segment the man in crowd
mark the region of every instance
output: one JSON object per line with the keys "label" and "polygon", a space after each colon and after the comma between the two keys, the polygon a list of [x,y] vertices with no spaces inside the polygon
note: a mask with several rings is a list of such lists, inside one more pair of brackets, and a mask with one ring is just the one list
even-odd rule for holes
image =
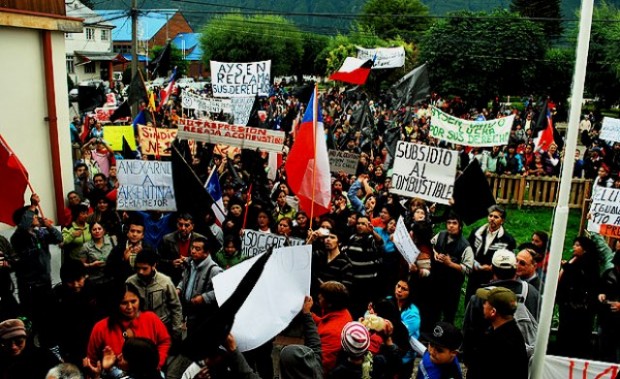
{"label": "man in crowd", "polygon": [[160,263],[160,268],[161,272],[169,276],[173,283],[179,283],[184,269],[183,263],[190,258],[190,250],[191,240],[198,237],[205,238],[204,236],[198,233],[194,232],[194,221],[192,215],[188,213],[182,213],[177,218],[177,230],[164,236],[160,245],[159,252],[161,256]]}
{"label": "man in crowd", "polygon": [[524,248],[517,254],[516,259],[517,266],[516,269],[516,274],[518,278],[530,284],[535,288],[539,290],[541,289],[541,278],[537,274],[537,253],[533,249],[529,248]]}
{"label": "man in crowd", "polygon": [[118,283],[123,283],[133,274],[134,270],[135,259],[138,253],[145,247],[150,245],[144,243],[145,227],[141,220],[135,218],[128,221],[128,230],[126,235],[127,239],[119,243],[111,252],[106,262],[105,270],[106,276],[113,279]]}

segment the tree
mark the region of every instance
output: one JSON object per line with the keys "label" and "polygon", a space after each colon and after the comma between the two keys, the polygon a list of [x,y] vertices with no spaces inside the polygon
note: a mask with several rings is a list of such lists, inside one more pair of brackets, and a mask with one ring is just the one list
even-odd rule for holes
{"label": "tree", "polygon": [[513,13],[503,10],[498,10],[491,13],[481,12],[463,12],[452,14],[447,18],[439,21],[429,29],[420,47],[420,62],[428,62],[431,88],[445,96],[452,95],[462,96],[479,104],[486,104],[487,100],[499,94],[521,94],[536,87],[536,72],[544,57],[546,46],[545,36],[540,26]]}
{"label": "tree", "polygon": [[543,20],[536,20],[536,22],[540,22],[549,41],[556,40],[562,35],[563,29],[561,22],[561,0],[513,0],[509,10],[518,13],[522,16],[527,17],[546,18]]}
{"label": "tree", "polygon": [[323,75],[325,67],[317,64],[316,58],[326,47],[330,39],[326,36],[310,33],[305,33],[303,36],[303,52],[300,65],[299,64],[296,70],[296,74],[300,76],[305,74],[310,75]]}
{"label": "tree", "polygon": [[[171,44],[170,58],[169,62],[161,62],[161,68],[158,72],[166,73],[170,72],[174,67],[177,67],[177,77],[181,77],[187,74],[189,65],[189,61],[184,60],[182,51],[178,49]],[[154,46],[149,53],[149,60],[151,61],[160,55],[165,46]]]}
{"label": "tree", "polygon": [[214,19],[206,25],[202,32],[200,42],[204,52],[203,58],[207,65],[210,60],[229,62],[251,62],[265,60],[271,60],[271,76],[290,75],[300,63],[303,51],[303,35],[292,23],[279,16],[256,15],[247,17],[240,14],[229,14]]}
{"label": "tree", "polygon": [[360,19],[360,23],[368,28],[373,29],[380,38],[387,39],[394,39],[400,36],[406,41],[411,42],[418,42],[423,33],[430,25],[429,12],[428,7],[419,0],[368,0],[363,7]]}

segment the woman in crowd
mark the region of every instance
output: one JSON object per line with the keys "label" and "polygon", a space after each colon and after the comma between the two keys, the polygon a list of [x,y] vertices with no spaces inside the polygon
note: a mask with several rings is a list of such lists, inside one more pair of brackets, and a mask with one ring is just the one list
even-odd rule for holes
{"label": "woman in crowd", "polygon": [[296,224],[294,225],[290,236],[294,237],[304,239],[308,237],[309,223],[309,219],[305,211],[297,211],[295,218]]}
{"label": "woman in crowd", "polygon": [[105,280],[104,269],[106,261],[115,244],[112,239],[107,233],[106,229],[102,223],[96,222],[90,224],[90,228],[91,240],[85,244],[84,248],[85,248],[86,257],[84,263],[88,271],[90,280],[94,285],[102,284]]}
{"label": "woman in crowd", "polygon": [[560,163],[561,163],[559,155],[557,151],[557,145],[553,142],[549,147],[547,152],[542,154],[546,174],[550,176],[559,176],[560,170]]}
{"label": "woman in crowd", "polygon": [[86,222],[89,216],[88,214],[89,210],[88,206],[81,204],[74,208],[73,215],[74,221],[72,222],[71,227],[63,229],[62,233],[63,239],[63,249],[66,258],[86,261],[85,247],[84,245],[91,240],[91,236],[89,228]]}
{"label": "woman in crowd", "polygon": [[290,237],[293,229],[293,222],[291,218],[287,217],[283,217],[277,222],[276,227],[276,234],[287,237]]}
{"label": "woman in crowd", "polygon": [[97,222],[104,226],[107,233],[117,242],[122,233],[122,225],[121,220],[118,214],[115,210],[113,201],[106,197],[102,197],[97,200],[94,212],[89,217],[88,222],[91,223]]}
{"label": "woman in crowd", "polygon": [[214,255],[213,259],[219,266],[225,270],[243,261],[243,258],[241,254],[241,242],[239,236],[229,234],[224,237],[223,247]]}

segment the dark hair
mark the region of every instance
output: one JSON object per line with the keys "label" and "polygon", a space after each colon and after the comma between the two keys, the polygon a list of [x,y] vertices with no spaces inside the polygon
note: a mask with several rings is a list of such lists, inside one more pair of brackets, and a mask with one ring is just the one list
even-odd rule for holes
{"label": "dark hair", "polygon": [[131,283],[114,283],[113,288],[111,288],[110,295],[107,299],[107,303],[109,315],[108,321],[107,323],[108,329],[112,330],[114,326],[120,324],[122,317],[119,307],[124,298],[126,293],[130,292],[139,298],[139,309],[143,311],[145,302],[136,286]]}
{"label": "dark hair", "polygon": [[74,167],[74,171],[76,171],[80,168],[82,168],[82,167],[87,169],[88,171],[88,166],[84,163],[77,163]]}
{"label": "dark hair", "polygon": [[93,181],[96,177],[100,177],[103,178],[104,181],[108,180],[107,179],[106,175],[102,173],[98,173],[94,175],[93,176]]}
{"label": "dark hair", "polygon": [[92,229],[96,224],[101,226],[104,230],[105,232],[107,229],[103,222],[99,221],[94,221],[89,223],[89,229],[92,233]]}
{"label": "dark hair", "polygon": [[131,216],[127,223],[129,229],[131,225],[137,226],[141,226],[144,230],[145,229],[145,225],[143,220],[139,217],[135,216],[132,217]]}
{"label": "dark hair", "polygon": [[516,268],[501,268],[497,267],[494,265],[492,265],[492,271],[495,276],[500,280],[507,280],[514,279],[516,274]]}
{"label": "dark hair", "polygon": [[184,213],[179,213],[177,217],[177,220],[182,219],[186,220],[194,222],[193,221],[193,217],[190,213],[186,212],[182,212]]}
{"label": "dark hair", "polygon": [[158,368],[159,362],[159,352],[157,347],[154,342],[146,338],[140,337],[134,337],[126,340],[122,349],[123,357],[127,362],[127,372],[132,378],[139,379],[157,379],[161,378]]}
{"label": "dark hair", "polygon": [[462,218],[458,215],[458,214],[451,210],[446,218],[446,221],[453,220],[457,221],[459,225],[459,226],[462,230],[463,224]]}
{"label": "dark hair", "polygon": [[211,250],[210,247],[209,240],[206,238],[202,236],[195,236],[191,241],[192,244],[196,242],[201,243],[203,243],[203,249],[206,250],[210,251]]}
{"label": "dark hair", "polygon": [[84,212],[88,213],[89,211],[89,207],[85,204],[81,203],[71,208],[72,218],[75,219],[80,213]]}
{"label": "dark hair", "polygon": [[224,246],[225,248],[227,244],[232,242],[235,247],[236,250],[240,250],[241,248],[241,242],[240,238],[236,235],[232,234],[227,234],[224,238],[223,248]]}
{"label": "dark hair", "polygon": [[589,238],[584,236],[579,236],[581,237],[576,237],[573,242],[573,243],[578,242],[583,249],[586,253],[594,254],[597,251],[596,246],[594,242]]}
{"label": "dark hair", "polygon": [[136,255],[134,264],[143,263],[153,266],[158,262],[158,257],[157,253],[150,247],[148,246],[143,246],[142,250]]}
{"label": "dark hair", "polygon": [[79,260],[71,259],[67,259],[62,265],[60,269],[60,278],[63,283],[69,282],[81,279],[87,275],[86,269],[83,262]]}
{"label": "dark hair", "polygon": [[319,292],[323,297],[328,307],[328,310],[332,311],[341,310],[347,308],[349,300],[349,293],[346,287],[342,283],[335,281],[328,281],[320,284]]}
{"label": "dark hair", "polygon": [[532,233],[532,235],[535,235],[539,237],[543,243],[542,251],[539,251],[537,247],[535,250],[540,254],[545,254],[548,247],[549,239],[549,235],[545,231],[537,230]]}

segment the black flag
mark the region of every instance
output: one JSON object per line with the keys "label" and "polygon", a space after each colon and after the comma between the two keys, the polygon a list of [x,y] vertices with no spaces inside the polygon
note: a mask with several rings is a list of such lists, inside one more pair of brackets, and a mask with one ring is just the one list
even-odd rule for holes
{"label": "black flag", "polygon": [[473,159],[460,176],[455,181],[453,196],[454,200],[453,210],[462,218],[465,224],[469,225],[487,216],[489,207],[496,204],[496,202],[486,178],[477,159]]}
{"label": "black flag", "polygon": [[179,143],[176,141],[171,144],[171,157],[173,176],[173,186],[174,186],[177,208],[181,212],[189,212],[197,218],[200,215],[204,215],[210,207],[212,203],[211,199],[199,178],[184,158],[182,154],[179,150]]}
{"label": "black flag", "polygon": [[128,101],[124,101],[113,113],[110,117],[110,121],[113,122],[117,121],[118,119],[131,117],[131,110]]}
{"label": "black flag", "polygon": [[87,86],[78,86],[78,106],[81,112],[83,113],[90,110],[94,110],[95,108],[100,107],[104,105],[106,101],[106,97],[105,88],[103,85],[99,85],[98,87],[85,85]]}
{"label": "black flag", "polygon": [[137,71],[131,81],[128,92],[128,100],[129,105],[133,105],[137,102],[147,99],[147,90],[143,80],[140,73]]}
{"label": "black flag", "polygon": [[391,91],[395,102],[396,102],[394,108],[399,108],[406,105],[413,104],[418,101],[424,100],[429,95],[430,87],[426,64],[423,64],[408,73],[391,87]]}
{"label": "black flag", "polygon": [[122,150],[121,155],[122,155],[124,159],[135,159],[135,153],[131,148],[128,142],[125,137],[124,135],[123,137]]}
{"label": "black flag", "polygon": [[164,47],[161,51],[159,55],[149,63],[149,68],[152,77],[161,76],[166,76],[170,68],[171,56],[171,45],[169,41]]}

